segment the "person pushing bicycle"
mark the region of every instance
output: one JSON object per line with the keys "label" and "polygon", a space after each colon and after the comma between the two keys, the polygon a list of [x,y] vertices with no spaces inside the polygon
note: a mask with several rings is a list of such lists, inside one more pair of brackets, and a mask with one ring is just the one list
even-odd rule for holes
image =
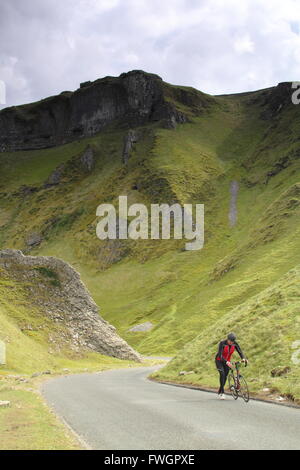
{"label": "person pushing bicycle", "polygon": [[224,388],[230,368],[234,368],[230,361],[233,353],[237,351],[241,358],[243,362],[248,363],[248,361],[242,351],[239,345],[236,340],[236,337],[234,333],[229,333],[226,340],[222,340],[219,344],[218,351],[215,357],[216,366],[220,376],[220,385],[218,393],[219,398],[223,400],[225,399]]}

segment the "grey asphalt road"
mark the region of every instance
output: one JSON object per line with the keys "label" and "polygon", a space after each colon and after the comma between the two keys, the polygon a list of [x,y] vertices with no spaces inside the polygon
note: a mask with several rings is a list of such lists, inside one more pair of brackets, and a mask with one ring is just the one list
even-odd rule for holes
{"label": "grey asphalt road", "polygon": [[130,450],[141,449],[145,450],[248,449],[300,449],[300,410],[251,400],[247,405],[240,399],[234,401],[230,396],[224,401],[218,401],[216,394],[150,382],[147,377],[154,368],[147,367],[108,371],[97,374],[85,374],[62,377],[50,380],[43,385],[42,392],[47,401],[54,409],[92,449],[117,450]]}

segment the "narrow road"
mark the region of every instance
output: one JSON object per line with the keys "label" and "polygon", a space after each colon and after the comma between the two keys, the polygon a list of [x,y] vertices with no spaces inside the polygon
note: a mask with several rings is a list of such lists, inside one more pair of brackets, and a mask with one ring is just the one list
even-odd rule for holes
{"label": "narrow road", "polygon": [[116,450],[130,450],[141,449],[145,450],[247,449],[300,449],[300,410],[276,405],[253,401],[246,404],[241,400],[234,401],[231,397],[224,401],[219,401],[215,394],[150,382],[147,377],[155,368],[150,367],[108,371],[96,374],[83,374],[52,379],[43,385],[42,392],[47,401],[54,409],[93,449]]}

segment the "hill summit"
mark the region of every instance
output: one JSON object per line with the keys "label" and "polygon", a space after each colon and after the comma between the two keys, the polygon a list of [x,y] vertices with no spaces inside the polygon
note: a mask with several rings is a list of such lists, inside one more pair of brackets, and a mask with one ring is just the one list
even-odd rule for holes
{"label": "hill summit", "polygon": [[187,116],[176,106],[175,101],[182,104],[193,104],[195,112],[208,104],[209,100],[205,100],[200,92],[179,90],[163,82],[159,76],[139,70],[135,70],[116,77],[107,77],[91,82],[82,83],[79,89],[74,92],[63,92],[59,95],[48,98],[38,102],[25,105],[7,108],[0,112],[0,150],[7,151],[34,149],[52,147],[83,138],[92,136],[109,126],[116,125],[120,127],[136,127],[149,123],[158,122],[167,127],[173,127],[179,122],[186,122]]}

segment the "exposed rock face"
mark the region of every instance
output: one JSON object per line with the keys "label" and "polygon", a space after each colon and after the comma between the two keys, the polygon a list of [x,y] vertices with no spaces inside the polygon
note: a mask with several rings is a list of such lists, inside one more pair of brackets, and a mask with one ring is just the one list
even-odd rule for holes
{"label": "exposed rock face", "polygon": [[277,86],[273,88],[268,98],[267,103],[269,107],[271,113],[275,114],[281,111],[284,106],[289,106],[289,105],[293,106],[292,99],[292,95],[295,90],[292,87],[292,83],[288,82],[280,82]]}
{"label": "exposed rock face", "polygon": [[56,167],[47,179],[44,184],[44,188],[48,188],[52,186],[56,186],[62,184],[68,180],[72,174],[77,171],[82,175],[86,175],[92,172],[95,166],[95,156],[92,148],[89,144],[82,154],[75,156],[67,162],[63,163]]}
{"label": "exposed rock face", "polygon": [[[290,106],[294,106],[292,102],[292,94],[296,90],[292,88],[292,82],[283,82],[274,87],[270,88],[262,91],[253,98],[253,101],[256,102],[262,106],[263,110],[261,114],[262,119],[270,120],[281,114],[284,109]],[[251,101],[251,94],[250,99]]]}
{"label": "exposed rock face", "polygon": [[39,188],[37,187],[35,187],[23,185],[24,186],[21,186],[19,190],[18,195],[22,197],[26,197],[38,191]]}
{"label": "exposed rock face", "polygon": [[129,130],[128,134],[125,137],[124,142],[124,146],[123,151],[122,160],[124,164],[127,164],[130,157],[130,154],[132,149],[134,145],[138,140],[138,132],[134,130]]}
{"label": "exposed rock face", "polygon": [[65,164],[61,164],[51,173],[48,179],[45,184],[46,187],[54,186],[59,184],[61,180],[65,168]]}
{"label": "exposed rock face", "polygon": [[89,145],[84,152],[80,159],[82,166],[85,171],[89,173],[90,172],[93,170],[95,162],[94,159],[94,154],[93,150]]}
{"label": "exposed rock face", "polygon": [[29,234],[26,239],[26,242],[27,246],[31,247],[40,245],[43,239],[41,235],[38,233],[34,232],[34,233]]}
{"label": "exposed rock face", "polygon": [[135,326],[128,330],[130,332],[146,332],[151,330],[154,326],[152,322],[146,322]]}
{"label": "exposed rock face", "polygon": [[118,336],[114,327],[100,317],[97,306],[82,282],[79,275],[70,265],[59,259],[52,257],[44,257],[24,256],[21,251],[13,250],[2,250],[0,254],[0,267],[7,276],[14,279],[27,289],[31,300],[44,314],[65,328],[70,341],[79,348],[87,348],[114,357],[139,361],[140,357],[125,341]]}
{"label": "exposed rock face", "polygon": [[152,121],[163,121],[167,127],[174,127],[177,122],[185,122],[186,118],[184,114],[176,109],[174,105],[165,99],[163,81],[159,76],[139,71],[133,71],[116,77],[109,77],[82,84],[80,89],[74,92],[64,92],[59,95],[45,99],[39,102],[17,107],[6,108],[0,112],[0,151],[9,151],[45,148],[59,145],[85,137],[94,135],[113,122],[122,126],[136,127]]}

